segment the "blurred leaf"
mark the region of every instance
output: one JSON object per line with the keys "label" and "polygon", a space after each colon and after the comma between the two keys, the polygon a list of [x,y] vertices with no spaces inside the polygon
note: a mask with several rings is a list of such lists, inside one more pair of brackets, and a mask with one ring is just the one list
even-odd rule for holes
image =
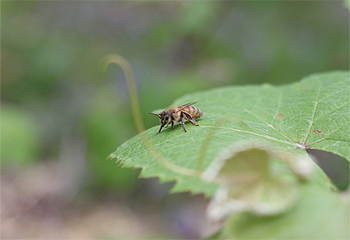
{"label": "blurred leaf", "polygon": [[[349,160],[349,98],[349,72],[334,72],[312,75],[297,83],[276,87],[268,85],[258,86],[227,87],[187,95],[177,100],[172,106],[177,106],[189,102],[198,101],[197,107],[204,111],[204,116],[198,121],[199,127],[188,125],[188,130],[186,134],[178,124],[174,130],[169,128],[156,135],[159,125],[146,131],[147,137],[158,152],[172,163],[183,168],[203,171],[219,153],[238,142],[252,140],[263,141],[274,146],[275,150],[290,151],[306,155],[304,148],[318,149],[335,153]],[[177,180],[173,190],[175,192],[187,191],[212,195],[216,187],[196,177],[188,177],[160,164],[148,150],[140,138],[140,136],[136,136],[119,147],[110,157],[122,163],[123,167],[142,168],[141,177],[159,177],[161,181],[168,181]]]}
{"label": "blurred leaf", "polygon": [[350,11],[350,0],[344,0],[344,4]]}
{"label": "blurred leaf", "polygon": [[216,221],[221,220],[233,213],[246,211],[261,215],[273,215],[290,209],[299,198],[301,179],[307,179],[311,175],[314,164],[310,159],[301,155],[287,154],[283,152],[277,152],[270,146],[252,142],[243,144],[236,146],[232,146],[231,150],[215,160],[214,160],[202,177],[210,181],[220,182],[219,187],[210,203],[208,207],[208,215],[211,220]]}
{"label": "blurred leaf", "polygon": [[187,33],[191,33],[200,31],[204,32],[208,31],[208,27],[213,24],[215,16],[219,15],[218,14],[218,9],[219,5],[214,2],[208,1],[203,1],[199,2],[193,1],[195,2],[188,2],[184,3],[184,8],[182,13],[182,17],[184,24],[181,25]]}
{"label": "blurred leaf", "polygon": [[37,160],[38,154],[39,138],[38,131],[38,127],[36,123],[32,117],[24,110],[12,105],[7,105],[3,104],[1,108],[1,162],[3,167],[9,164],[18,164],[23,165]]}
{"label": "blurred leaf", "polygon": [[210,236],[203,239],[206,240],[212,240],[221,239],[221,234],[222,236],[221,231],[217,231],[219,232],[216,232]]}
{"label": "blurred leaf", "polygon": [[[88,164],[92,175],[93,185],[105,188],[106,189],[117,189],[120,191],[131,191],[134,182],[137,178],[138,172],[131,169],[120,168],[117,165],[111,166],[111,161],[106,160],[106,156],[116,144],[121,143],[125,138],[133,133],[132,123],[132,119],[128,119],[129,115],[127,114],[120,114],[121,110],[121,106],[120,99],[115,96],[113,89],[108,86],[104,87],[101,87],[87,105],[86,114],[84,118],[84,123],[86,130],[87,136],[89,140],[88,145]],[[113,104],[108,103],[113,102]]]}
{"label": "blurred leaf", "polygon": [[311,239],[349,239],[349,203],[348,199],[344,199],[338,194],[320,189],[312,190],[308,187],[306,187],[301,198],[294,208],[287,212],[276,216],[265,217],[254,215],[250,213],[243,213],[232,216],[223,229],[222,239]]}

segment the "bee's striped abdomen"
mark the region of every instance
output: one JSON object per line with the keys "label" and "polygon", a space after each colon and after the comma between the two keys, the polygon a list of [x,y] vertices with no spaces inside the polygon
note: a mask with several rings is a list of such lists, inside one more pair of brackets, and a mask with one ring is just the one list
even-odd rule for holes
{"label": "bee's striped abdomen", "polygon": [[201,110],[195,107],[191,106],[188,106],[182,110],[188,113],[192,116],[192,118],[196,119],[200,118],[203,114]]}

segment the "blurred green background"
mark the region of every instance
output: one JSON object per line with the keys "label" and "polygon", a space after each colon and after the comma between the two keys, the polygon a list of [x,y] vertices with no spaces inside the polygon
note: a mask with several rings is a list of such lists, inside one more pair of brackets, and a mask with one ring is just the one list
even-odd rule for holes
{"label": "blurred green background", "polygon": [[[118,66],[110,66],[107,72],[102,72],[100,68],[101,60],[108,54],[120,54],[130,61],[134,71],[143,116],[147,128],[158,124],[158,120],[147,112],[167,107],[177,98],[187,93],[223,86],[261,83],[282,84],[297,81],[308,74],[349,68],[349,11],[343,2],[337,1],[148,1],[27,1],[1,1],[1,161],[2,239],[13,238],[45,239],[49,238],[82,239],[121,238],[200,238],[215,230],[215,226],[203,220],[206,201],[201,195],[193,197],[187,194],[166,194],[172,183],[161,184],[155,179],[137,180],[138,170],[124,169],[105,159],[119,145],[137,133],[133,124],[127,86],[122,72]],[[348,175],[348,164],[343,162],[340,171]],[[347,186],[348,180],[340,179],[341,184]]]}

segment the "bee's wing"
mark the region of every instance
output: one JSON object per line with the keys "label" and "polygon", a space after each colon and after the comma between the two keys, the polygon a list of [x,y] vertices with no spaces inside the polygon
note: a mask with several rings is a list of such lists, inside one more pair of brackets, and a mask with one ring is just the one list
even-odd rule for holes
{"label": "bee's wing", "polygon": [[180,111],[185,108],[192,105],[196,104],[198,102],[194,102],[186,104],[185,104],[181,106],[180,105],[175,113]]}

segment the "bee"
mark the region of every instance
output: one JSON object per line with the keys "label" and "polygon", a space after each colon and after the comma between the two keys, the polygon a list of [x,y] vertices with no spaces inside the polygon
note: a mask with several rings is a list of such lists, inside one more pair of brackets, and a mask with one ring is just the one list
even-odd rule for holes
{"label": "bee", "polygon": [[183,128],[185,132],[187,132],[185,124],[185,120],[188,120],[191,124],[195,126],[200,126],[196,123],[195,119],[196,119],[200,118],[203,114],[201,110],[195,107],[191,106],[195,104],[197,102],[193,102],[177,107],[172,107],[165,110],[159,114],[151,113],[150,114],[158,116],[160,120],[161,126],[157,134],[159,134],[161,131],[163,127],[167,128],[170,123],[172,124],[172,129],[174,129],[174,123],[179,122],[181,123]]}

